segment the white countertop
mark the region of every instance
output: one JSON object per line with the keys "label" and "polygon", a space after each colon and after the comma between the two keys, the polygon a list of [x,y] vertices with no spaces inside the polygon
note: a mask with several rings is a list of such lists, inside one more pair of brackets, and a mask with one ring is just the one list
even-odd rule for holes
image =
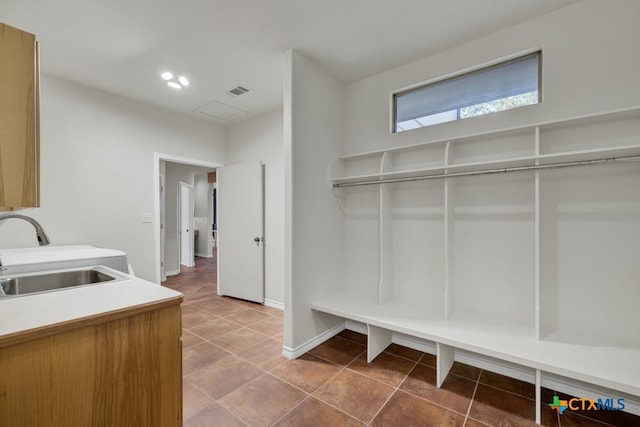
{"label": "white countertop", "polygon": [[113,256],[126,256],[125,252],[119,250],[109,249],[88,245],[67,245],[63,246],[47,245],[49,246],[22,248],[0,249],[0,259],[3,266],[8,266],[28,264],[43,264],[51,262],[70,260],[77,260]]}
{"label": "white countertop", "polygon": [[36,329],[134,307],[156,303],[182,297],[181,293],[139,278],[131,277],[120,281],[102,283],[50,292],[10,298],[0,298],[0,343],[3,337]]}

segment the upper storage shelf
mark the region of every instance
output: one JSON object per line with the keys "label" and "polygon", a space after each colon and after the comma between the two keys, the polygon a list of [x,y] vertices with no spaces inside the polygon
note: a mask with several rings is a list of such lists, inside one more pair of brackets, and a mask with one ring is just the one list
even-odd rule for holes
{"label": "upper storage shelf", "polygon": [[[596,147],[590,147],[588,143],[581,147],[565,146],[546,141],[544,135],[561,132],[565,129],[581,127],[604,122],[612,122],[640,116],[640,108],[562,121],[540,124],[514,129],[510,129],[447,140],[440,140],[370,152],[342,156],[337,159],[331,173],[331,184],[334,188],[385,183],[409,180],[416,180],[487,174],[576,166],[591,164],[640,161],[640,136],[632,140],[616,141],[607,147],[606,135],[602,137],[605,142]],[[505,150],[500,154],[478,158],[464,155],[465,147],[482,140],[505,140]],[[391,166],[382,167],[383,158],[387,158]],[[513,147],[506,146],[516,140]]]}

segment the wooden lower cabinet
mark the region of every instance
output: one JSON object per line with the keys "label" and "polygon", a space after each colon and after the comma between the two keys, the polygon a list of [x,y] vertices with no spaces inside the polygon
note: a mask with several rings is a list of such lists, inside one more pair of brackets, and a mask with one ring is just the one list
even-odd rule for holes
{"label": "wooden lower cabinet", "polygon": [[123,427],[128,426],[182,426],[182,367],[181,344],[181,309],[178,303],[129,315],[67,330],[0,348],[0,426],[10,427],[49,426],[55,427],[88,426]]}

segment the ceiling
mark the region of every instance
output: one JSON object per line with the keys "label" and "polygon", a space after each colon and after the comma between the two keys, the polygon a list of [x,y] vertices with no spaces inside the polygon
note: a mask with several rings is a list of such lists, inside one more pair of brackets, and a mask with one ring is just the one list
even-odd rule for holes
{"label": "ceiling", "polygon": [[[291,48],[298,50],[345,83],[353,82],[579,1],[577,0],[137,0],[0,0],[0,21],[36,34],[40,43],[41,72],[183,114],[228,125],[280,108],[282,104],[282,53]],[[191,86],[181,89],[169,88],[159,74],[168,70],[188,77]],[[251,90],[237,98],[226,93],[238,85]],[[212,116],[197,111],[206,104]]]}

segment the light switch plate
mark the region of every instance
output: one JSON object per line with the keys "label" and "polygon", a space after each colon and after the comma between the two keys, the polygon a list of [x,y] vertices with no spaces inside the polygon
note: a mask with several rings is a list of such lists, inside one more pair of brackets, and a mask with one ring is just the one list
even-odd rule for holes
{"label": "light switch plate", "polygon": [[152,214],[150,213],[143,213],[142,216],[142,223],[151,223],[152,221]]}

